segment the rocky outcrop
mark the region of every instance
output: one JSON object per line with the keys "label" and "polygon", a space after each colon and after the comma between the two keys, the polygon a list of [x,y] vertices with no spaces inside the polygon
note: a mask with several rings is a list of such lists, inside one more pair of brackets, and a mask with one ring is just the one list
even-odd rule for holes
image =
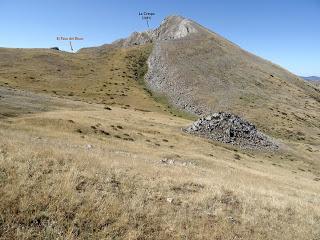
{"label": "rocky outcrop", "polygon": [[183,38],[191,34],[198,33],[197,26],[194,22],[188,19],[184,18],[180,16],[169,16],[163,20],[159,27],[153,31],[152,32],[152,36],[153,40],[170,40]]}
{"label": "rocky outcrop", "polygon": [[118,44],[123,47],[128,47],[136,45],[142,45],[148,43],[160,41],[171,40],[183,38],[191,34],[194,34],[199,32],[197,28],[201,26],[192,21],[179,16],[169,16],[163,20],[159,27],[155,29],[142,32],[135,32],[127,38],[118,40],[112,43],[114,44]]}
{"label": "rocky outcrop", "polygon": [[195,122],[190,126],[183,131],[217,141],[234,145],[236,145],[242,148],[251,149],[259,149],[274,150],[278,149],[278,145],[269,137],[257,130],[255,126],[251,123],[237,116],[230,113],[221,112],[215,113],[200,119]]}
{"label": "rocky outcrop", "polygon": [[137,45],[141,45],[153,42],[153,40],[151,36],[152,35],[152,31],[148,31],[144,32],[135,32],[131,34],[128,38],[118,40],[112,43],[115,44],[119,45],[122,47],[128,47]]}

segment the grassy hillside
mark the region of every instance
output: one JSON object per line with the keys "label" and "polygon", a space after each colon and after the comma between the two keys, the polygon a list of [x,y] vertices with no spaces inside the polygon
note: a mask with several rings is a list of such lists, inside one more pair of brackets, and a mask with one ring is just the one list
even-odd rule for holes
{"label": "grassy hillside", "polygon": [[[0,120],[0,239],[187,239],[273,239],[316,239],[319,235],[320,224],[319,179],[319,164],[305,161],[298,154],[312,154],[297,146],[275,153],[265,153],[241,151],[216,143],[184,134],[179,130],[191,121],[156,112],[147,112],[113,106],[109,111],[102,105],[65,101],[65,105],[58,110],[34,113]],[[17,106],[22,97],[18,91],[16,96],[11,99]],[[49,98],[53,107],[60,104],[60,98]],[[30,98],[24,98],[24,105],[35,100],[36,95]],[[45,100],[37,103],[46,105]]]}
{"label": "grassy hillside", "polygon": [[161,108],[151,101],[148,101],[149,96],[143,89],[138,82],[139,76],[138,70],[140,67],[137,62],[140,58],[145,59],[148,55],[151,46],[146,46],[127,49],[114,49],[110,48],[105,51],[81,53],[74,54],[52,50],[38,49],[0,49],[0,66],[1,72],[0,85],[5,86],[9,86],[14,88],[31,90],[35,92],[40,92],[47,93],[53,96],[67,97],[71,99],[83,101],[91,103],[100,103],[108,105],[118,104],[129,108],[133,102],[136,108],[141,108],[146,110],[161,111]]}
{"label": "grassy hillside", "polygon": [[[167,99],[146,90],[142,77],[146,70],[146,59],[151,49],[151,45],[119,48],[110,45],[99,48],[85,49],[76,54],[40,49],[0,49],[0,233],[0,239],[253,239],[317,239],[320,235],[319,183],[320,179],[319,145],[316,137],[313,143],[306,137],[313,128],[312,137],[316,132],[314,122],[305,121],[305,110],[290,105],[292,113],[301,118],[300,122],[292,122],[302,129],[300,133],[292,133],[294,137],[280,140],[281,148],[276,152],[246,151],[186,134],[180,130],[191,123],[192,116],[186,115],[168,105]],[[281,113],[289,111],[280,105],[275,109],[281,117],[290,118]],[[273,128],[278,128],[277,122],[269,121]],[[261,128],[267,128],[266,121],[261,123]],[[319,113],[310,111],[310,117]],[[309,105],[315,104],[308,97]],[[253,108],[247,107],[250,114]]]}
{"label": "grassy hillside", "polygon": [[[93,103],[99,103],[107,105],[120,105],[126,108],[136,108],[145,111],[167,112],[168,114],[181,116],[194,119],[191,114],[187,114],[174,108],[162,96],[155,96],[145,88],[143,77],[147,69],[146,61],[152,48],[152,45],[137,46],[128,48],[116,48],[111,45],[104,46],[106,47],[84,49],[75,54],[53,50],[43,49],[10,49],[0,48],[0,86],[7,86],[19,89],[25,89],[37,92],[47,93],[53,96],[68,97],[66,98]],[[153,98],[157,98],[159,103],[155,102]]]}

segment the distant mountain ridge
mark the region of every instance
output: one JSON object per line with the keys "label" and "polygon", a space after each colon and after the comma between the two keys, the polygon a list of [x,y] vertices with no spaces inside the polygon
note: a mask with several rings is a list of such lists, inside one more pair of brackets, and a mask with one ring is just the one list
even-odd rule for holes
{"label": "distant mountain ridge", "polygon": [[316,76],[307,76],[309,77],[299,76],[305,80],[312,81],[320,81],[320,77]]}

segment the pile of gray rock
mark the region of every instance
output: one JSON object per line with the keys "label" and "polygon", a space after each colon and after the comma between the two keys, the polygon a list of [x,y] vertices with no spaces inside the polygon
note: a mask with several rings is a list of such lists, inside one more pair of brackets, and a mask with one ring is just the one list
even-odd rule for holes
{"label": "pile of gray rock", "polygon": [[278,149],[278,146],[271,138],[260,132],[256,129],[255,125],[233,114],[229,113],[222,112],[218,112],[202,118],[196,121],[190,126],[184,129],[185,132],[208,138],[214,140],[230,144],[239,146],[240,148],[253,149],[259,149],[274,150]]}

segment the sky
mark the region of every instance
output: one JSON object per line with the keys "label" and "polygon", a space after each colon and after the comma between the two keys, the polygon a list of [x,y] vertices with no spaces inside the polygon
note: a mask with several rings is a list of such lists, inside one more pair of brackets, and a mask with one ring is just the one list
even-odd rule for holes
{"label": "sky", "polygon": [[211,30],[223,36],[246,50],[275,63],[298,75],[305,76],[315,75],[320,76],[320,0],[267,0],[263,1],[251,0],[224,0],[218,1],[210,0],[97,0],[0,0],[0,47],[25,48],[46,48],[56,46],[64,50],[70,50],[69,41],[57,40],[57,37],[76,37],[83,38],[83,40],[71,41],[75,50],[84,47],[98,46],[122,38],[126,37],[135,31],[143,31],[147,29],[147,23],[139,17],[139,12],[151,12],[155,13],[150,22],[150,28],[156,28],[167,15],[180,15],[191,19]]}

